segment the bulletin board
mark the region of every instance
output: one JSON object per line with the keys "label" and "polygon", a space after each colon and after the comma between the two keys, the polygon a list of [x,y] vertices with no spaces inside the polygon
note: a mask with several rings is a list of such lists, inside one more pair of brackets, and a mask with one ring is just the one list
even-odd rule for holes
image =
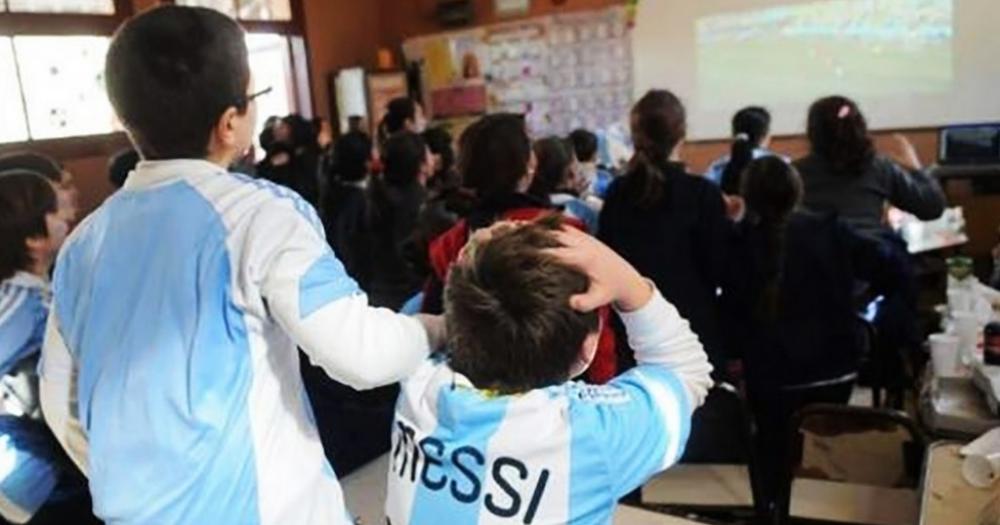
{"label": "bulletin board", "polygon": [[403,46],[407,61],[420,63],[425,106],[434,119],[443,119],[504,111],[524,114],[533,136],[564,135],[579,126],[598,131],[621,126],[632,100],[633,78],[630,12],[624,6],[605,9],[541,17],[410,39]]}

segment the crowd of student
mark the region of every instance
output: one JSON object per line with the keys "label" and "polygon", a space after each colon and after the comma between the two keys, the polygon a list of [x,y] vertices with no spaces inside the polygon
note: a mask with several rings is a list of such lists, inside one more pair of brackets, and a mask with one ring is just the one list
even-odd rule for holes
{"label": "crowd of student", "polygon": [[[33,153],[0,158],[0,357],[4,405],[0,426],[14,474],[0,480],[0,515],[14,522],[91,504],[97,518],[124,523],[348,523],[337,476],[391,447],[387,514],[392,523],[476,523],[480,514],[532,523],[607,522],[616,501],[680,458],[692,417],[715,380],[743,384],[755,418],[760,510],[766,515],[774,496],[782,433],[793,412],[812,402],[846,403],[855,384],[862,350],[856,313],[873,298],[882,297],[877,321],[887,345],[915,345],[913,284],[904,247],[882,220],[886,203],[929,220],[942,214],[946,199],[904,138],[878,153],[860,108],[846,97],[828,97],[814,103],[808,113],[809,156],[792,161],[768,150],[770,117],[762,107],[742,109],[733,119],[733,150],[703,175],[688,173],[680,158],[688,124],[682,102],[668,90],[651,90],[636,103],[630,116],[635,156],[622,170],[596,165],[597,137],[587,130],[532,141],[520,115],[498,114],[481,117],[457,138],[427,123],[419,102],[392,100],[373,140],[358,117],[335,142],[325,123],[292,116],[270,121],[259,141],[266,154],[249,178],[226,168],[243,165],[257,115],[240,26],[212,10],[167,6],[145,12],[124,25],[108,48],[108,96],[137,148],[113,159],[110,176],[124,186],[63,240],[78,214],[70,173]],[[19,388],[13,379],[36,369],[42,380]]]}

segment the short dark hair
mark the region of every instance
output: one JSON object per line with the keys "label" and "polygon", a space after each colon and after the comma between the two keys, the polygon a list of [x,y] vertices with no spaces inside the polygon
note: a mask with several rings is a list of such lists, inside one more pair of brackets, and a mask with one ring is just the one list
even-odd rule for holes
{"label": "short dark hair", "polygon": [[875,148],[868,131],[867,121],[856,103],[851,99],[841,96],[829,96],[816,101],[809,109],[807,132],[813,153],[831,163],[839,174],[851,176],[860,176],[875,157]]}
{"label": "short dark hair", "polygon": [[427,145],[421,135],[413,132],[405,131],[391,136],[386,143],[383,154],[384,170],[383,177],[387,184],[400,186],[408,184],[416,180],[427,157]]}
{"label": "short dark hair", "polygon": [[64,168],[59,162],[52,158],[39,153],[28,151],[19,151],[0,156],[0,172],[4,172],[14,170],[22,170],[29,171],[44,177],[54,184],[58,184],[62,183],[64,175]]}
{"label": "short dark hair", "polygon": [[445,289],[445,315],[449,329],[450,365],[453,370],[467,377],[478,388],[495,390],[507,395],[565,382],[587,336],[599,329],[597,313],[580,313],[571,308],[569,298],[588,289],[589,279],[582,271],[557,261],[546,250],[560,245],[554,234],[561,222],[557,215],[551,215],[540,221],[493,231],[490,239],[479,241],[474,237],[450,272]]}
{"label": "short dark hair", "polygon": [[548,137],[535,142],[533,149],[537,159],[537,169],[529,193],[542,198],[547,198],[563,186],[574,158],[570,145],[560,137]]}
{"label": "short dark hair", "polygon": [[477,199],[486,200],[499,196],[516,193],[518,184],[527,173],[532,147],[523,116],[511,113],[498,113],[481,118],[465,130],[461,136],[458,158],[458,169],[463,186],[475,191]]}
{"label": "short dark hair", "polygon": [[57,211],[57,196],[52,183],[37,173],[24,170],[13,170],[0,173],[0,252],[0,281],[9,278],[18,271],[27,269],[32,263],[31,257],[25,241],[35,237],[47,237],[48,233],[46,215]]}
{"label": "short dark hair", "polygon": [[455,159],[455,155],[452,135],[445,129],[441,127],[433,127],[424,131],[422,135],[432,153],[441,157],[441,163],[440,172],[444,173],[449,171],[454,167]]}
{"label": "short dark hair", "polygon": [[107,53],[105,73],[108,94],[115,111],[145,159],[205,158],[211,131],[221,116],[230,106],[244,112],[248,103],[246,97],[250,76],[244,32],[234,20],[212,9],[166,5],[149,10],[126,22],[115,34]]}
{"label": "short dark hair", "polygon": [[124,184],[128,176],[136,167],[141,158],[137,150],[129,148],[119,152],[110,160],[108,169],[110,182],[117,188],[121,188]]}
{"label": "short dark hair", "polygon": [[354,182],[362,180],[368,175],[368,164],[372,156],[372,141],[363,133],[349,133],[338,138],[334,146],[335,150],[334,160],[336,172],[339,179],[344,182]]}
{"label": "short dark hair", "polygon": [[570,133],[569,138],[573,146],[575,155],[578,161],[583,162],[590,162],[596,159],[598,151],[598,139],[597,135],[590,131],[582,128],[574,130]]}

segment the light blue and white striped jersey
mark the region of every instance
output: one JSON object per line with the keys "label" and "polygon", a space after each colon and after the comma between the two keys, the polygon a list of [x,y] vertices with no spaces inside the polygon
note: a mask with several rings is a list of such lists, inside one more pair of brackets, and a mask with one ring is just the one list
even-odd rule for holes
{"label": "light blue and white striped jersey", "polygon": [[678,460],[687,439],[692,411],[701,403],[711,384],[709,363],[699,341],[675,309],[658,294],[644,309],[623,316],[639,365],[601,387],[572,382],[515,395],[497,396],[475,389],[467,378],[451,370],[445,362],[427,361],[403,386],[394,422],[386,510],[390,525],[430,525],[434,524],[479,525],[504,523],[537,524],[610,524],[617,500]]}
{"label": "light blue and white striped jersey", "polygon": [[201,160],[142,162],[123,187],[80,225],[63,248],[55,268],[53,312],[47,330],[41,366],[43,410],[58,439],[88,475],[96,516],[113,523],[349,524],[339,483],[324,455],[300,375],[297,345],[332,377],[360,389],[396,381],[416,368],[428,353],[428,338],[419,320],[368,307],[366,298],[328,247],[315,211],[294,193],[271,184],[226,172],[223,168]]}
{"label": "light blue and white striped jersey", "polygon": [[20,270],[13,276],[0,282],[0,377],[9,373],[19,361],[37,352],[41,349],[51,298],[49,284],[40,277]]}
{"label": "light blue and white striped jersey", "polygon": [[[22,415],[25,408],[18,398],[8,399],[5,391],[0,416],[0,513],[6,520],[17,523],[27,522],[50,497],[58,481],[59,470],[47,431],[36,422]],[[19,272],[0,283],[0,377],[11,373],[21,361],[38,353],[41,348],[51,298],[49,284],[42,278],[26,272]],[[37,392],[27,392],[30,397],[37,398]]]}

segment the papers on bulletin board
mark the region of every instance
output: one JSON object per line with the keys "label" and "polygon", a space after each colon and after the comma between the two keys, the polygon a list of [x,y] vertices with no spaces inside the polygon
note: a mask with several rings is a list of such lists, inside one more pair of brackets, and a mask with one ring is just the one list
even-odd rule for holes
{"label": "papers on bulletin board", "polygon": [[632,46],[627,11],[620,7],[536,18],[473,29],[410,39],[403,45],[407,60],[422,64],[425,99],[430,114],[436,118],[504,111],[524,114],[530,130],[534,136],[563,135],[576,128],[583,127],[599,132],[623,125],[632,101]]}

